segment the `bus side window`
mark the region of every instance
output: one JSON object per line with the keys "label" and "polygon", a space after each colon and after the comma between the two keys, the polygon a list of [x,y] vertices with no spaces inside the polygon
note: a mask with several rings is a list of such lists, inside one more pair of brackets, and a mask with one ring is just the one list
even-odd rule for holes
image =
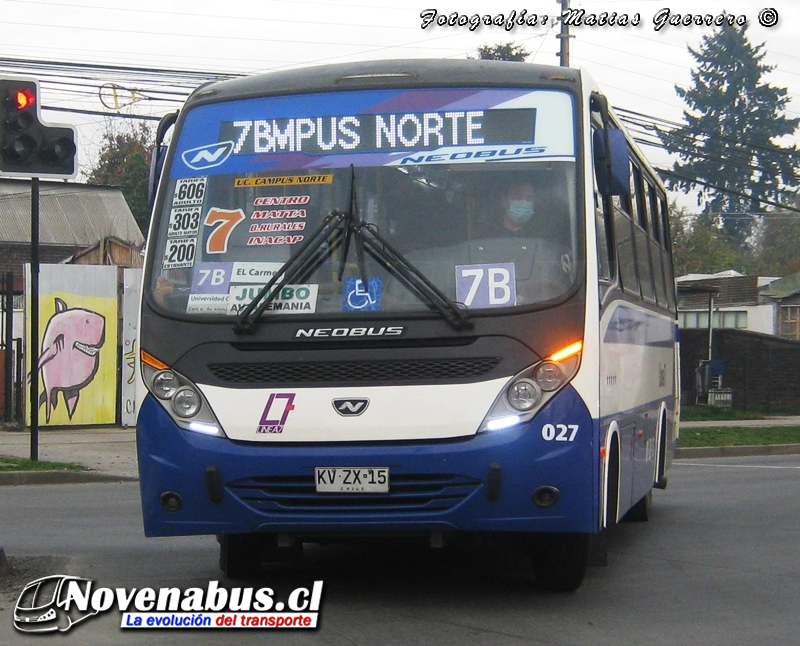
{"label": "bus side window", "polygon": [[640,292],[636,264],[636,257],[634,245],[632,213],[632,197],[630,193],[622,195],[612,195],[609,201],[611,205],[613,222],[613,240],[619,275],[619,280],[624,291],[633,295],[639,296]]}
{"label": "bus side window", "polygon": [[[598,276],[600,281],[611,284],[615,275],[615,258],[614,247],[612,198],[603,196],[598,188],[596,172],[592,172],[594,195],[594,205],[597,248]],[[601,126],[597,123],[593,123],[593,141],[595,139],[594,134]],[[600,284],[600,295],[601,301],[607,288]]]}
{"label": "bus side window", "polygon": [[649,223],[648,230],[656,242],[660,244],[662,240],[662,233],[658,205],[658,200],[656,190],[652,184],[648,183],[647,186],[648,211],[649,215],[648,222]]}
{"label": "bus side window", "polygon": [[616,254],[618,261],[620,278],[623,290],[633,295],[640,296],[637,273],[633,234],[633,223],[627,211],[623,206],[624,202],[617,196],[613,196],[611,200],[613,206],[614,236]]}
{"label": "bus side window", "polygon": [[633,221],[641,226],[642,222],[641,203],[639,198],[641,181],[641,172],[631,159],[629,178],[630,178],[629,203],[630,207],[628,211]]}
{"label": "bus side window", "polygon": [[662,259],[662,265],[664,269],[666,283],[668,287],[667,294],[669,305],[669,310],[674,313],[677,311],[677,304],[675,298],[675,281],[673,272],[672,257],[672,252],[670,243],[668,213],[666,200],[664,196],[658,195],[659,209],[659,217],[663,231],[661,251]]}
{"label": "bus side window", "polygon": [[655,303],[656,297],[653,279],[653,272],[651,262],[647,226],[647,213],[642,172],[638,166],[632,163],[631,172],[631,202],[634,207],[633,222],[634,240],[639,282],[642,297],[648,302]]}
{"label": "bus side window", "polygon": [[667,293],[670,288],[665,279],[664,260],[660,243],[661,235],[660,218],[658,212],[658,203],[655,189],[650,183],[646,183],[647,198],[646,202],[648,209],[648,227],[649,237],[648,241],[653,271],[653,278],[656,294],[656,301],[658,305],[666,309],[669,307]]}
{"label": "bus side window", "polygon": [[610,244],[611,242],[610,237],[611,219],[605,208],[605,202],[603,198],[600,194],[595,183],[594,198],[596,235],[597,240],[598,274],[600,281],[611,281],[613,277],[612,262],[613,256]]}

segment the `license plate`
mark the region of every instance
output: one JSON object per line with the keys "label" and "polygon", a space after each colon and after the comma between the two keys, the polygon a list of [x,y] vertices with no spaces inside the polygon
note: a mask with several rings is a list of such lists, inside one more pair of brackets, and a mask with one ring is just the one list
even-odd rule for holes
{"label": "license plate", "polygon": [[389,489],[389,468],[384,467],[340,468],[316,467],[315,472],[315,481],[316,491],[322,493],[387,493]]}

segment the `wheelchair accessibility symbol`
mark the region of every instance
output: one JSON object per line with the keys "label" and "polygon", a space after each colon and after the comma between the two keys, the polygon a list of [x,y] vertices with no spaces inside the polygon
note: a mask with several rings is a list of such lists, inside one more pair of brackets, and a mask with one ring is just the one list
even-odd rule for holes
{"label": "wheelchair accessibility symbol", "polygon": [[381,309],[382,280],[380,277],[368,278],[368,284],[365,289],[364,282],[358,278],[346,278],[344,282],[344,296],[343,311],[377,311]]}

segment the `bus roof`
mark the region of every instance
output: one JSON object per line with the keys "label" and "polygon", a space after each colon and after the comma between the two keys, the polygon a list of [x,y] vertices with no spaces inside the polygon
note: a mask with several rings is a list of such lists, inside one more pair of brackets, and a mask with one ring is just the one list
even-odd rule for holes
{"label": "bus roof", "polygon": [[188,99],[185,107],[203,103],[241,99],[255,96],[384,88],[498,87],[549,87],[561,89],[569,88],[579,92],[581,71],[575,69],[515,62],[475,60],[411,59],[407,60],[383,60],[308,67],[245,77],[207,84],[197,89]]}

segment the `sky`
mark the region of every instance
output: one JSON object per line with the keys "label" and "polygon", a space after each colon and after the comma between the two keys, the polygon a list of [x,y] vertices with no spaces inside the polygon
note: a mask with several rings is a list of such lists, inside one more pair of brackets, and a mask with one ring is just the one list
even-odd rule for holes
{"label": "sky", "polygon": [[[378,59],[427,58],[462,59],[475,54],[479,46],[513,42],[532,52],[528,62],[558,66],[560,2],[553,0],[506,1],[370,0],[319,1],[297,0],[243,0],[220,2],[201,0],[0,0],[0,75],[32,75],[41,78],[42,106],[79,111],[160,116],[179,107],[189,90],[203,80],[200,76],[160,74],[100,73],[90,68],[60,67],[51,70],[8,63],[10,59],[186,71],[221,74],[254,74],[319,64]],[[658,25],[658,16],[717,15],[723,12],[746,19],[751,43],[764,45],[767,64],[776,66],[766,79],[770,84],[787,89],[792,100],[785,114],[800,118],[800,53],[795,48],[800,36],[800,2],[787,0],[570,0],[570,7],[591,13],[625,16],[629,25],[571,27],[570,66],[586,69],[608,96],[613,106],[672,121],[680,121],[685,107],[674,86],[688,86],[694,62],[688,48],[698,49],[713,27]],[[76,124],[80,143],[79,164],[83,173],[91,167],[109,118],[105,116],[46,110],[43,117],[49,122]],[[536,26],[486,27],[437,25],[438,17],[521,14],[538,17]],[[647,146],[643,152],[656,166],[668,166],[671,160],[663,151]],[[437,16],[423,29],[423,13]],[[800,144],[799,136],[782,139],[785,144]]]}

